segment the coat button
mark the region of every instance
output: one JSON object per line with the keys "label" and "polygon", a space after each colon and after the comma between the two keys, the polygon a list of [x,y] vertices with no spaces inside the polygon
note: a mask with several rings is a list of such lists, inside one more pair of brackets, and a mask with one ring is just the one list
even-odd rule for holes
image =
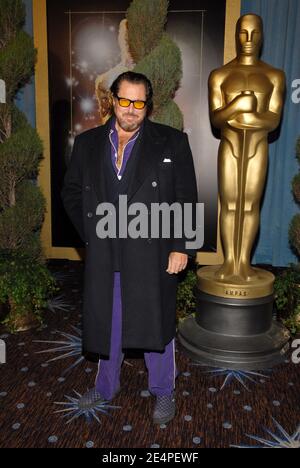
{"label": "coat button", "polygon": [[152,182],[152,187],[156,187],[157,186],[157,182],[155,181]]}
{"label": "coat button", "polygon": [[148,238],[147,241],[150,245],[152,243],[152,239],[150,238]]}
{"label": "coat button", "polygon": [[88,185],[86,186],[85,187],[85,191],[90,191],[90,186]]}
{"label": "coat button", "polygon": [[92,212],[88,212],[87,215],[88,218],[92,218],[93,217],[93,213]]}
{"label": "coat button", "polygon": [[88,246],[89,244],[89,242],[85,242],[85,245]]}

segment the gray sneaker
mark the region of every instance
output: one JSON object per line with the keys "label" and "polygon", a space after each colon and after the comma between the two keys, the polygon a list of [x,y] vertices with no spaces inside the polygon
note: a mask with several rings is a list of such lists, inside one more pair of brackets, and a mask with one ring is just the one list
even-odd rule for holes
{"label": "gray sneaker", "polygon": [[153,415],[153,422],[156,424],[164,424],[170,421],[174,418],[176,410],[175,398],[175,394],[174,392],[170,395],[157,396],[154,410]]}
{"label": "gray sneaker", "polygon": [[[80,399],[78,405],[80,408],[85,410],[93,407],[101,402],[107,401],[111,401],[112,399],[108,400],[103,397],[100,393],[99,394],[94,386],[93,388],[89,390],[85,393],[83,395]],[[119,388],[118,390],[114,396],[121,390]]]}

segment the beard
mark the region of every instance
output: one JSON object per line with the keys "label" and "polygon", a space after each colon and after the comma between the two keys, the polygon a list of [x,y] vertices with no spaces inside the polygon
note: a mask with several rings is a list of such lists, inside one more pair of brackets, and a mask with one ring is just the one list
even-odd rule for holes
{"label": "beard", "polygon": [[[136,130],[140,127],[141,124],[143,119],[141,119],[135,115],[133,114],[125,114],[125,115],[121,117],[117,117],[117,121],[121,129],[128,132],[132,132]],[[129,121],[128,122],[127,117],[133,117],[133,119]]]}

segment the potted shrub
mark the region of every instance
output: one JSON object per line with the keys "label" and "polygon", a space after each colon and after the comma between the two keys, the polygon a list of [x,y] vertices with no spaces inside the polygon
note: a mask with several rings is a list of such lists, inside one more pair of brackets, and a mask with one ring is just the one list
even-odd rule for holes
{"label": "potted shrub", "polygon": [[300,271],[299,266],[293,264],[290,268],[286,269],[278,275],[276,277],[274,285],[275,299],[275,304],[278,317],[291,333],[293,335],[300,333]]}
{"label": "potted shrub", "polygon": [[[299,334],[300,332],[300,263],[296,265],[291,265],[291,267],[279,275],[278,276],[275,281],[275,302],[279,317],[280,317],[284,324],[290,331],[292,335]],[[298,213],[292,218],[289,229],[289,239],[292,248],[298,257],[300,257],[300,214]],[[300,172],[297,173],[292,181],[292,191],[296,202],[300,205]],[[299,137],[296,147],[296,154],[299,164],[300,162],[300,139]]]}
{"label": "potted shrub", "polygon": [[26,254],[22,254],[14,252],[0,252],[0,302],[9,304],[9,312],[2,322],[4,323],[11,332],[16,332],[28,330],[30,328],[39,326],[42,322],[42,310],[47,307],[49,296],[57,291],[56,282],[54,278],[48,270],[45,264],[36,261]]}
{"label": "potted shrub", "polygon": [[177,322],[180,322],[190,315],[195,314],[196,306],[196,302],[195,289],[197,285],[197,268],[199,268],[199,264],[192,264],[194,265],[189,265],[187,269],[183,272],[179,278],[176,300],[176,312]]}

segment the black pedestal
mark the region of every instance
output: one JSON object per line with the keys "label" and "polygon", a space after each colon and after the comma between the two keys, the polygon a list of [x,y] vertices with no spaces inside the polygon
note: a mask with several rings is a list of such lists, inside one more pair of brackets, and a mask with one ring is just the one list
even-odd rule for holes
{"label": "black pedestal", "polygon": [[179,327],[178,337],[185,353],[192,359],[209,366],[233,369],[248,370],[256,370],[270,368],[282,362],[284,355],[288,349],[289,333],[285,328],[274,320],[272,316],[273,304],[273,296],[268,296],[263,298],[243,300],[231,298],[224,298],[204,293],[197,290],[197,307],[196,318],[190,317],[183,321]]}

